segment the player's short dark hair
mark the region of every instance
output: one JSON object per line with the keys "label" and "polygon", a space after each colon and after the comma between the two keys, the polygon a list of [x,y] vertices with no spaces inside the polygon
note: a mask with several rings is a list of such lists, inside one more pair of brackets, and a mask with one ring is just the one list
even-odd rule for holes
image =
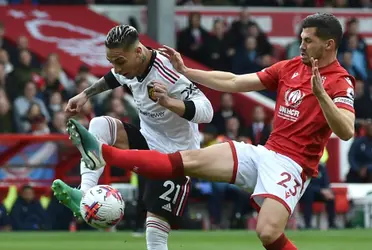
{"label": "player's short dark hair", "polygon": [[302,28],[311,28],[315,27],[316,29],[316,36],[324,40],[330,39],[334,40],[336,45],[336,49],[338,48],[340,44],[342,39],[343,33],[342,27],[339,21],[333,14],[329,13],[315,13],[317,14],[310,15],[305,18],[302,23]]}
{"label": "player's short dark hair", "polygon": [[120,25],[113,27],[108,33],[106,37],[105,44],[106,47],[110,49],[116,48],[120,48],[127,49],[133,45],[139,40],[139,36],[137,31],[133,26],[127,25]]}

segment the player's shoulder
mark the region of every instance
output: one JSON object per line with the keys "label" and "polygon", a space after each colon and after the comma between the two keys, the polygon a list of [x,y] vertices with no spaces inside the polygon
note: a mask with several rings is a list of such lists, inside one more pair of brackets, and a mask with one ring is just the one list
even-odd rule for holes
{"label": "player's shoulder", "polygon": [[334,83],[332,82],[337,82],[338,84],[342,84],[349,85],[352,87],[356,86],[355,85],[355,80],[353,76],[349,74],[345,68],[341,66],[341,64],[337,61],[335,61],[327,70],[324,74],[328,79],[329,77],[328,84]]}
{"label": "player's shoulder", "polygon": [[156,54],[153,65],[155,69],[162,78],[169,83],[174,84],[181,78],[181,74],[176,71],[172,65],[169,59],[161,54],[157,51],[156,52],[155,50]]}

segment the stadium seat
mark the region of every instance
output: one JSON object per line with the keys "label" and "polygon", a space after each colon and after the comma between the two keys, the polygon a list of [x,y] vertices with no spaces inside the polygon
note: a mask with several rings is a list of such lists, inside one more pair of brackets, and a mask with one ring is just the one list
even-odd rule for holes
{"label": "stadium seat", "polygon": [[[318,227],[319,228],[321,224],[320,225],[321,220],[321,216],[325,211],[325,203],[323,202],[314,202],[312,205],[313,213],[313,217],[317,218],[316,219],[316,227]],[[301,202],[300,205],[300,211],[303,212],[304,205]]]}
{"label": "stadium seat", "polygon": [[335,187],[331,189],[333,190],[335,197],[335,205],[336,213],[339,214],[345,214],[349,211],[350,207],[348,198],[347,196],[348,190],[346,187],[342,188],[335,188]]}

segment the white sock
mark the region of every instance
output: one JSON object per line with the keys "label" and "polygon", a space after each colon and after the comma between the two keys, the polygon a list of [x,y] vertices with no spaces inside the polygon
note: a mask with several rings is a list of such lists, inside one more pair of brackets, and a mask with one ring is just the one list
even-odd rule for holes
{"label": "white sock", "polygon": [[167,242],[168,240],[168,235],[170,231],[170,226],[167,222],[155,217],[147,217],[146,222],[146,234],[147,250],[168,250]]}
{"label": "white sock", "polygon": [[[89,126],[89,132],[96,136],[96,138],[105,144],[110,145],[114,145],[116,141],[117,135],[117,125],[115,120],[111,117],[105,116],[96,117],[91,120]],[[81,179],[81,183],[80,188],[84,193],[91,188],[97,185],[100,177],[104,170],[104,167],[97,170],[93,170],[89,169],[85,166],[85,163],[81,161],[80,166]]]}

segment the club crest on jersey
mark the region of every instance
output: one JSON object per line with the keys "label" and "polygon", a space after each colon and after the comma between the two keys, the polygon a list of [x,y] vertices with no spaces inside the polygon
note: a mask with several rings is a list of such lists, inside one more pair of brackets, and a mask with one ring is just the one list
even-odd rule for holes
{"label": "club crest on jersey", "polygon": [[147,86],[148,94],[149,97],[152,101],[157,102],[157,100],[154,95],[154,87],[152,86]]}
{"label": "club crest on jersey", "polygon": [[285,92],[285,98],[284,96],[285,102],[285,103],[287,107],[296,108],[300,105],[302,101],[305,96],[305,92],[304,94],[300,89],[294,90],[290,88]]}

